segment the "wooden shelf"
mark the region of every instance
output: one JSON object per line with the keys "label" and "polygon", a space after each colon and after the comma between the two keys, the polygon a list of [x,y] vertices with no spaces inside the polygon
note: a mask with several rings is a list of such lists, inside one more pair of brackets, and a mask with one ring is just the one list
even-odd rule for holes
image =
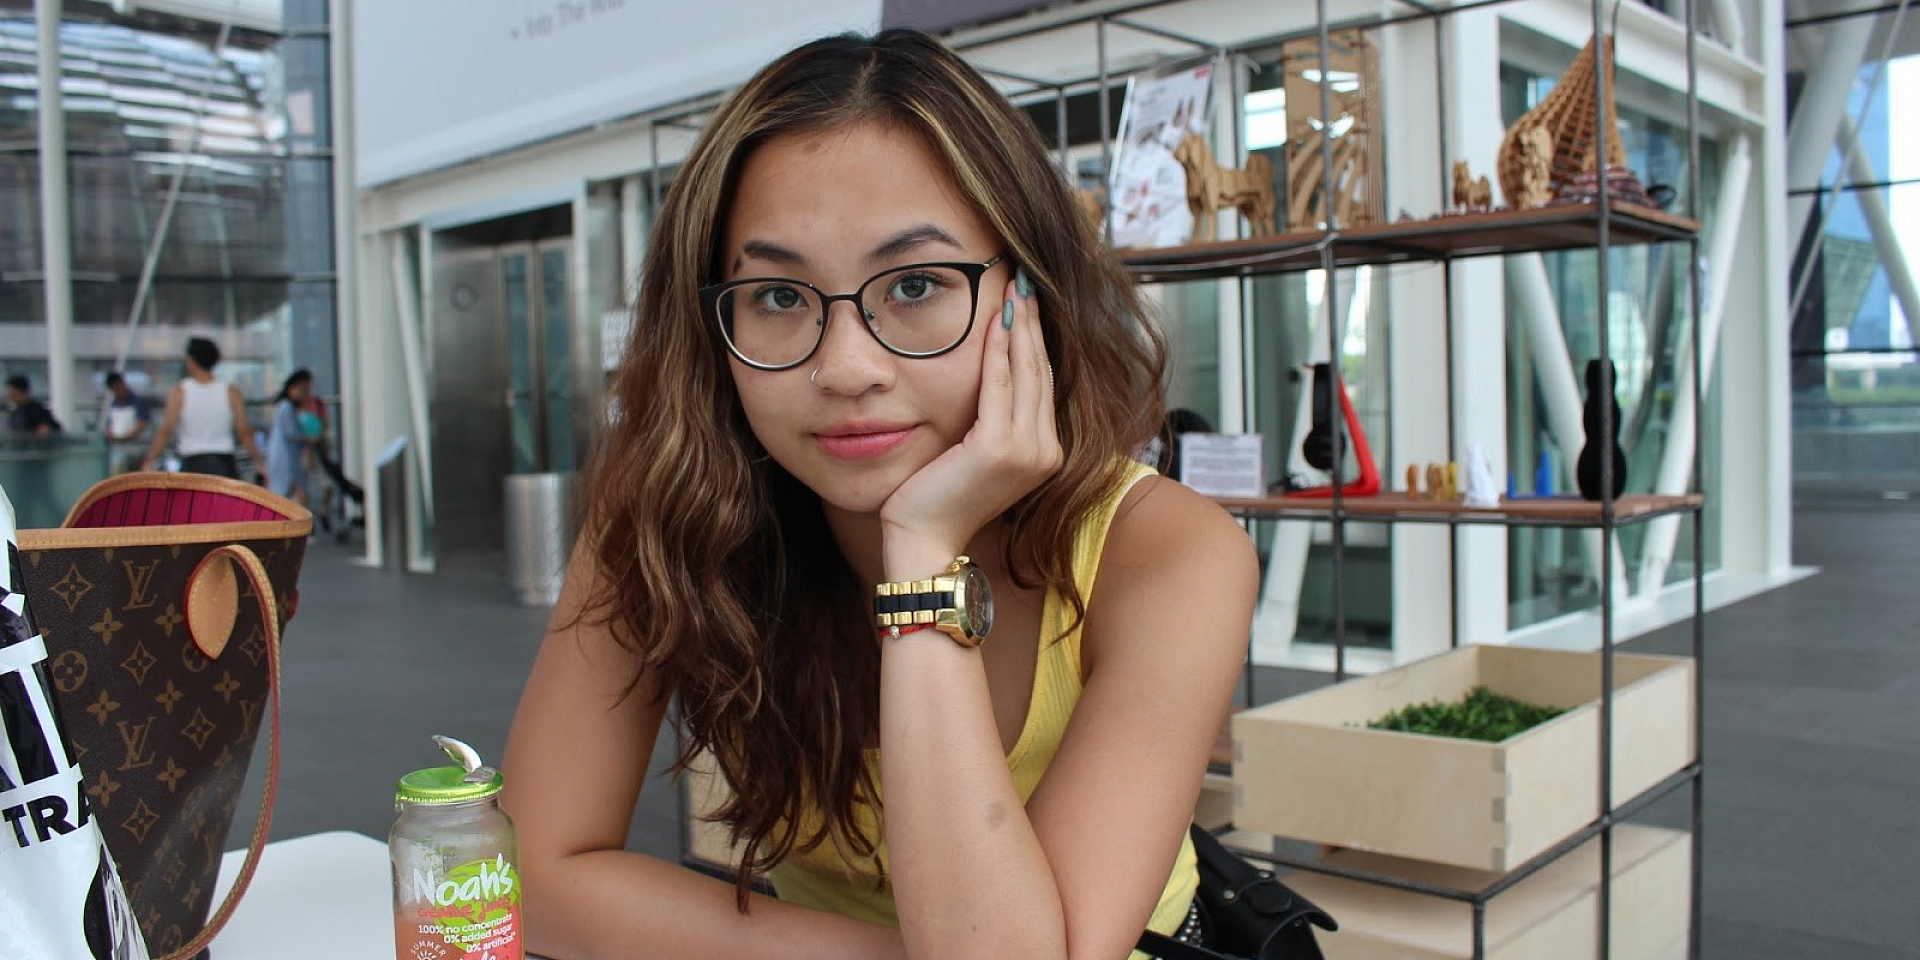
{"label": "wooden shelf", "polygon": [[[1140,281],[1161,282],[1297,271],[1320,267],[1322,247],[1331,247],[1335,265],[1386,264],[1465,257],[1594,247],[1600,223],[1598,207],[1593,204],[1567,204],[1520,210],[1509,209],[1442,216],[1423,220],[1353,226],[1333,232],[1315,230],[1244,239],[1117,251],[1129,270]],[[1651,208],[1616,202],[1610,208],[1608,236],[1614,246],[1683,240],[1698,234],[1699,222]]]}
{"label": "wooden shelf", "polygon": [[[1507,500],[1495,508],[1469,507],[1461,503],[1428,500],[1403,493],[1390,492],[1368,497],[1348,497],[1342,501],[1342,512],[1348,519],[1366,521],[1578,527],[1600,526],[1602,520],[1601,504],[1574,496]],[[1212,498],[1235,515],[1255,519],[1331,519],[1333,505],[1330,499],[1307,499],[1273,496],[1262,498]],[[1615,523],[1638,522],[1659,516],[1697,510],[1705,501],[1700,494],[1669,496],[1629,494],[1613,502]]]}

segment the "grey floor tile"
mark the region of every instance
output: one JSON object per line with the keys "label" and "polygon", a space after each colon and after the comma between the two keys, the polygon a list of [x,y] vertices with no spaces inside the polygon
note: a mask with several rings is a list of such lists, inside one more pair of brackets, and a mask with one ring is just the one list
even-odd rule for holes
{"label": "grey floor tile", "polygon": [[1715,915],[1709,911],[1702,932],[1702,960],[1759,960],[1764,957],[1797,960],[1913,960],[1920,957],[1920,949],[1865,942],[1843,936],[1800,933],[1765,924],[1757,924]]}

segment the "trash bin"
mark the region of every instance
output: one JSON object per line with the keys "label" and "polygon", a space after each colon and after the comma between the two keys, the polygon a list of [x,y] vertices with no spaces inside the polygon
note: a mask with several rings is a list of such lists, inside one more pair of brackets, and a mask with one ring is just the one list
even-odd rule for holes
{"label": "trash bin", "polygon": [[517,602],[529,606],[551,606],[557,603],[573,539],[572,506],[578,476],[572,473],[511,474],[505,478],[505,548],[508,581]]}
{"label": "trash bin", "polygon": [[407,440],[403,436],[390,442],[376,460],[376,479],[379,496],[379,513],[381,540],[380,563],[383,570],[393,575],[404,575],[410,571],[406,546],[408,537],[406,460]]}

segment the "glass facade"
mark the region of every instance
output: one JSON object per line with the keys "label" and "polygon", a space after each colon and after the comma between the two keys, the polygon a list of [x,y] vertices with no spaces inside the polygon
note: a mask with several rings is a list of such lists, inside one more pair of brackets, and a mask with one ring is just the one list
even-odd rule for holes
{"label": "glass facade", "polygon": [[[312,368],[322,397],[336,392],[331,181],[324,0],[287,0],[285,35],[235,29],[220,46],[218,25],[175,19],[71,18],[60,26],[61,94],[66,117],[72,247],[76,406],[83,422],[68,429],[93,427],[105,372],[122,365],[135,389],[158,399],[180,375],[182,346],[189,336],[210,336],[225,352],[219,373],[258,403],[270,399],[292,368]],[[0,292],[0,366],[45,384],[46,360],[38,145],[39,100],[37,30],[30,8],[13,2],[0,7]]]}
{"label": "glass facade", "polygon": [[[1798,499],[1904,499],[1914,495],[1920,468],[1920,357],[1915,348],[1916,299],[1914,250],[1920,247],[1920,134],[1895,121],[1920,109],[1920,54],[1882,44],[1898,15],[1875,8],[1789,21],[1787,33],[1790,156],[1822,153],[1817,181],[1806,178],[1807,170],[1789,171],[1789,238],[1794,247],[1791,283],[1794,489]],[[1810,91],[1834,79],[1821,74],[1846,70],[1844,109],[1810,103]]]}

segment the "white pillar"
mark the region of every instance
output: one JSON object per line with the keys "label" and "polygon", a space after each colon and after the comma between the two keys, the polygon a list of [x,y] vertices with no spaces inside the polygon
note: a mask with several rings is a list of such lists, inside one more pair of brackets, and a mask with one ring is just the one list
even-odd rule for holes
{"label": "white pillar", "polygon": [[[1459,461],[1463,480],[1470,446],[1480,445],[1497,482],[1503,481],[1509,471],[1506,367],[1508,339],[1505,273],[1498,258],[1475,258],[1454,264],[1451,302],[1453,383],[1449,447],[1438,460]],[[1506,131],[1498,109],[1478,106],[1500,103],[1499,12],[1491,7],[1441,19],[1446,25],[1448,163],[1465,158],[1476,176],[1484,175],[1497,186],[1497,151]],[[1455,549],[1452,557],[1454,621],[1461,643],[1497,642],[1507,636],[1509,618],[1508,529],[1488,526],[1461,526],[1455,530]],[[1427,180],[1439,189],[1433,168],[1422,168]],[[1430,651],[1409,651],[1421,656],[1445,646],[1444,635]],[[1429,576],[1443,580],[1436,572],[1450,569],[1443,563]]]}
{"label": "white pillar", "polygon": [[[1391,376],[1388,401],[1389,444],[1376,437],[1373,444],[1387,489],[1400,488],[1405,465],[1449,460],[1449,403],[1447,381],[1444,267],[1437,265],[1384,269],[1387,305],[1393,319],[1387,346]],[[1482,57],[1490,54],[1496,41],[1476,12],[1378,31],[1381,111],[1391,124],[1384,136],[1385,214],[1391,222],[1403,209],[1418,218],[1442,210],[1449,202],[1442,185],[1435,31],[1445,21],[1465,21],[1453,28],[1448,58],[1456,57],[1463,38],[1473,38]],[[1392,652],[1395,662],[1413,661],[1448,648],[1454,621],[1454,601],[1447,572],[1453,561],[1446,528],[1421,524],[1401,524],[1391,527]],[[1447,73],[1449,109],[1459,102],[1458,68]],[[1449,134],[1450,152],[1459,153],[1457,116]]]}
{"label": "white pillar", "polygon": [[398,329],[403,378],[411,436],[409,453],[414,464],[409,492],[410,552],[415,570],[430,572],[433,556],[428,536],[433,513],[433,464],[430,448],[430,435],[420,279],[424,270],[416,259],[415,250],[421,262],[429,256],[421,230],[411,228],[389,232],[388,236],[396,325]]}
{"label": "white pillar", "polygon": [[[1718,344],[1732,272],[1734,250],[1743,232],[1752,163],[1749,138],[1741,133],[1735,137],[1722,171],[1716,218],[1705,256],[1708,267],[1701,299],[1702,310],[1698,346],[1702,360],[1699,395],[1706,397],[1719,355]],[[1683,493],[1693,473],[1694,454],[1699,441],[1694,428],[1694,345],[1689,338],[1677,353],[1673,406],[1668,422],[1668,434],[1652,492],[1669,495]],[[1653,520],[1644,542],[1637,594],[1650,598],[1663,587],[1680,527],[1680,516],[1669,516]]]}
{"label": "white pillar", "polygon": [[[620,288],[623,293],[623,304],[630,309],[638,300],[638,289],[652,213],[647,198],[648,184],[642,175],[633,175],[622,179],[620,187],[620,207],[621,269]],[[602,345],[610,349],[613,345]]]}
{"label": "white pillar", "polygon": [[1734,52],[1746,57],[1744,37],[1744,21],[1737,0],[1710,0],[1712,33]]}
{"label": "white pillar", "polygon": [[55,417],[70,431],[80,426],[74,420],[76,382],[71,341],[73,317],[70,201],[66,125],[61,84],[61,48],[59,32],[63,0],[36,0],[35,11],[38,33],[38,154],[40,182],[43,292],[45,313],[48,376],[44,396]]}
{"label": "white pillar", "polygon": [[371,388],[366,379],[366,365],[361,361],[360,256],[355,118],[353,36],[353,0],[331,0],[328,17],[330,142],[332,154],[332,183],[335,327],[338,346],[338,384],[340,392],[341,465],[357,465],[364,494],[361,506],[366,525],[365,562],[377,565],[381,543],[375,517],[376,476],[371,468],[376,438],[368,432],[363,414]]}
{"label": "white pillar", "polygon": [[[1761,216],[1755,233],[1763,239],[1758,281],[1746,287],[1759,298],[1760,332],[1753,387],[1759,395],[1750,415],[1730,388],[1733,377],[1723,384],[1723,430],[1732,431],[1735,413],[1757,416],[1762,428],[1748,450],[1726,449],[1722,458],[1723,486],[1732,481],[1736,470],[1750,470],[1759,480],[1750,512],[1739,512],[1737,498],[1723,495],[1723,518],[1760,517],[1761,523],[1722,522],[1724,562],[1730,564],[1745,544],[1737,540],[1753,529],[1762,539],[1757,552],[1762,570],[1771,573],[1785,572],[1791,565],[1792,513],[1790,326],[1788,276],[1792,260],[1791,237],[1804,220],[1791,216],[1785,199],[1791,182],[1778,136],[1764,138],[1760,153]],[[1786,77],[1784,14],[1780,3],[1764,3],[1756,32],[1761,42],[1763,75],[1769,78]],[[1784,82],[1762,83],[1766,130],[1787,130]],[[1730,351],[1723,361],[1732,369],[1738,368]],[[1839,45],[1829,42],[1830,54]]]}

